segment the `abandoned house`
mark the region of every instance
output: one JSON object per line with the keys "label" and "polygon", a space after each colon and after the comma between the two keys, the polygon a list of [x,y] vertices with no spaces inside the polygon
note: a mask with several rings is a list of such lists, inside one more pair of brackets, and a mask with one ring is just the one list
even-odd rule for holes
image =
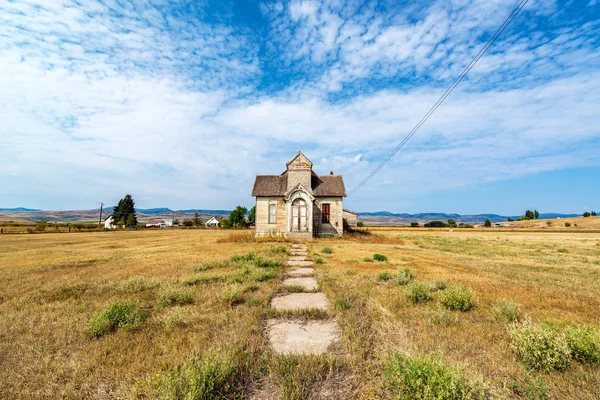
{"label": "abandoned house", "polygon": [[256,210],[255,225],[256,235],[283,235],[288,238],[301,240],[308,239],[318,235],[339,235],[343,234],[345,222],[347,227],[352,228],[356,226],[356,214],[343,209],[343,198],[346,192],[342,176],[336,175],[332,172],[328,175],[317,175],[312,169],[313,163],[303,154],[299,151],[286,165],[286,171],[279,175],[258,175],[255,181],[252,195],[256,197]]}

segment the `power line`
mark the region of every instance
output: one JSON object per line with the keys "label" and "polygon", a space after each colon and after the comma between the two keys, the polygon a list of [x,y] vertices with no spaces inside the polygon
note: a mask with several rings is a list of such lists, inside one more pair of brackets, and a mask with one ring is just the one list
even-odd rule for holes
{"label": "power line", "polygon": [[520,2],[504,22],[482,48],[450,86],[438,100],[400,143],[368,176],[355,187],[349,191],[348,196],[350,196],[370,180],[412,137],[437,109],[452,92],[485,53],[493,44],[496,40],[516,17],[525,6],[529,0],[521,0]]}

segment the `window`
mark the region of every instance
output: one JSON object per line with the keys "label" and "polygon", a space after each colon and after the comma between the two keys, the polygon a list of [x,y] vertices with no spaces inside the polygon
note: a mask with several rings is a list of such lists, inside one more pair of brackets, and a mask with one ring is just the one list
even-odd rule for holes
{"label": "window", "polygon": [[271,224],[275,224],[276,222],[276,204],[269,204],[269,212],[268,223]]}
{"label": "window", "polygon": [[330,223],[330,204],[322,204],[322,223]]}

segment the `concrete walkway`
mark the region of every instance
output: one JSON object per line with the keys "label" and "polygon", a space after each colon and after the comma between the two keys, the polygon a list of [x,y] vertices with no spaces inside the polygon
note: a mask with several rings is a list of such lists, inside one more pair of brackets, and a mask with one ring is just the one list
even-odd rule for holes
{"label": "concrete walkway", "polygon": [[[275,352],[281,354],[321,354],[326,353],[330,345],[339,341],[341,336],[338,325],[333,320],[304,320],[291,318],[274,318],[267,321],[267,327],[269,340]],[[284,280],[283,285],[297,287],[309,293],[304,292],[287,294],[276,296],[272,299],[271,307],[277,310],[286,311],[313,309],[324,311],[329,310],[329,302],[323,292],[314,293],[318,288],[318,284],[314,276],[314,263],[308,259],[308,250],[304,244],[292,244],[290,252],[290,257],[286,263],[288,267],[285,272],[288,277]]]}

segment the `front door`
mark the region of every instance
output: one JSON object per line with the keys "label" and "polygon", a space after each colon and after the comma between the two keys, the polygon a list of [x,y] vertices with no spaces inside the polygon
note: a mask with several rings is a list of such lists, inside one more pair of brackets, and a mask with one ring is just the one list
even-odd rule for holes
{"label": "front door", "polygon": [[308,231],[307,220],[307,207],[306,202],[302,199],[296,199],[292,204],[292,217],[291,226],[293,232],[304,232]]}

